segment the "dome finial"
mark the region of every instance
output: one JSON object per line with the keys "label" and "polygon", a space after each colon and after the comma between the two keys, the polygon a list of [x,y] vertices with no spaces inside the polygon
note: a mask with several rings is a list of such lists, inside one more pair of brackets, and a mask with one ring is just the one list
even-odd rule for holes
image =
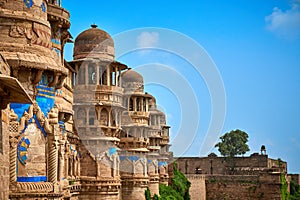
{"label": "dome finial", "polygon": [[95,24],[95,23],[90,26],[93,28],[97,28],[99,26]]}

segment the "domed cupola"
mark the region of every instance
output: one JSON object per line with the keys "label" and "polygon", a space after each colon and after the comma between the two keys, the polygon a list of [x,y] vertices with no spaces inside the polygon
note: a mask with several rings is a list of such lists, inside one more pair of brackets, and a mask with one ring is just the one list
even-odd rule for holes
{"label": "domed cupola", "polygon": [[91,25],[91,28],[80,33],[75,40],[74,47],[74,56],[73,54],[74,60],[75,60],[87,58],[92,58],[99,59],[105,61],[113,61],[114,59],[114,42],[110,35],[106,32],[102,30],[97,28],[97,25]]}
{"label": "domed cupola", "polygon": [[144,89],[143,76],[131,69],[129,69],[121,74],[122,86],[124,88],[124,92],[127,93],[133,94],[134,93],[143,93],[144,91]]}

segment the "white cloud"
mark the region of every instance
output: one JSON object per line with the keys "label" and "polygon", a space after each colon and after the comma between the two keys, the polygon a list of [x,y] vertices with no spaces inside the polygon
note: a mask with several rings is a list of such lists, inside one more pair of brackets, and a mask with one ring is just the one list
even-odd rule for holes
{"label": "white cloud", "polygon": [[142,32],[137,38],[137,46],[140,48],[149,48],[154,47],[158,44],[159,40],[159,34],[156,32]]}
{"label": "white cloud", "polygon": [[272,14],[264,18],[267,24],[267,29],[272,32],[273,32],[277,35],[286,39],[294,40],[295,39],[300,36],[300,1],[298,0],[296,1],[294,1],[294,2],[289,10],[284,11],[277,7],[274,8]]}

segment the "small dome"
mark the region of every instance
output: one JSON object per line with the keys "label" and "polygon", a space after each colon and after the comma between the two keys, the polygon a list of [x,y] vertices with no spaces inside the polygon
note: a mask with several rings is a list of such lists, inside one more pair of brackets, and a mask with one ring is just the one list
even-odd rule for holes
{"label": "small dome", "polygon": [[97,28],[97,25],[91,25],[91,28],[80,33],[75,40],[74,47],[74,60],[85,58],[87,57],[92,58],[99,58],[105,60],[114,60],[114,42],[110,35],[106,32],[102,30]]}
{"label": "small dome", "polygon": [[134,83],[132,82],[138,83],[142,83],[143,85],[143,79],[142,75],[141,75],[135,71],[130,69],[122,73],[121,78],[122,76],[122,82],[125,83],[131,83],[129,82]]}

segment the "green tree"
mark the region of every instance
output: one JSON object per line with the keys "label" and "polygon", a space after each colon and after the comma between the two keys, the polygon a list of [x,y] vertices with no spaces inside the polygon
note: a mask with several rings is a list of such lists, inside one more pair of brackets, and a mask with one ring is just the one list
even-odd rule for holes
{"label": "green tree", "polygon": [[233,130],[224,134],[224,135],[220,137],[221,141],[216,144],[215,147],[218,147],[218,151],[225,157],[229,157],[232,158],[238,155],[242,155],[249,151],[249,146],[247,145],[248,139],[248,134],[245,132],[238,129],[237,130]]}
{"label": "green tree", "polygon": [[226,133],[222,136],[220,138],[221,141],[216,144],[215,147],[218,147],[218,151],[224,156],[226,161],[229,165],[231,174],[234,174],[236,165],[234,157],[238,155],[242,155],[249,151],[249,146],[247,145],[248,139],[248,134],[245,132],[238,129]]}
{"label": "green tree", "polygon": [[151,193],[148,187],[147,188],[145,191],[145,199],[147,200],[151,200]]}

